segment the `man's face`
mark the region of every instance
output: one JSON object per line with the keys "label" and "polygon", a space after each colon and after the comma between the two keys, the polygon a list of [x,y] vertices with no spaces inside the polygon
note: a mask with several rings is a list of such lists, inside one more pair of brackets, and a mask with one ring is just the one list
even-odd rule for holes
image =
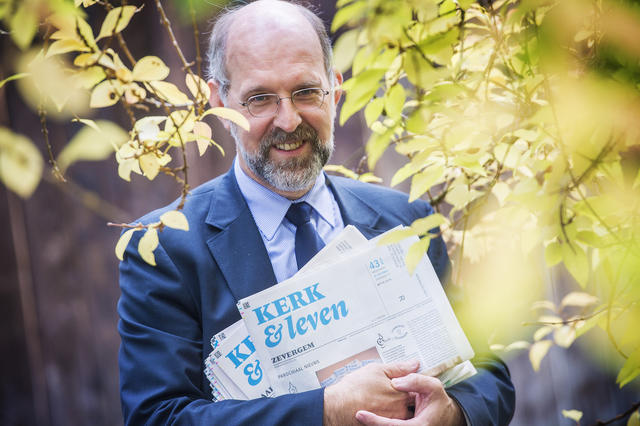
{"label": "man's face", "polygon": [[231,124],[230,128],[239,153],[238,160],[244,171],[257,181],[286,196],[301,195],[311,187],[333,150],[333,125],[335,107],[339,94],[329,93],[320,107],[310,110],[300,111],[295,108],[289,99],[281,99],[276,116],[255,118],[240,103],[255,95],[272,94],[288,98],[293,91],[306,88],[332,89],[325,71],[319,39],[308,23],[302,16],[298,24],[268,27],[257,37],[255,28],[238,28],[229,35],[227,53],[227,69],[230,80],[230,86],[226,106],[239,110],[249,121],[251,127],[249,133]]}

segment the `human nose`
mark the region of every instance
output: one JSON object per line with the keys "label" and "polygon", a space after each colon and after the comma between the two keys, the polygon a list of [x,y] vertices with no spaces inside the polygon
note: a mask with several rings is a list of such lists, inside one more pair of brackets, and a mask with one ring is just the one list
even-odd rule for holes
{"label": "human nose", "polygon": [[302,120],[298,111],[289,97],[285,98],[280,98],[277,111],[274,120],[274,126],[275,126],[289,133],[295,130],[301,122]]}

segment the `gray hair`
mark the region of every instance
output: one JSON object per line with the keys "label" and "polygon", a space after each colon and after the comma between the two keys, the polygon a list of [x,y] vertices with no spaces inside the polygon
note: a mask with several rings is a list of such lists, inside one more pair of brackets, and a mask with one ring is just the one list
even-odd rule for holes
{"label": "gray hair", "polygon": [[[230,81],[226,67],[226,57],[227,39],[230,28],[234,20],[236,13],[240,11],[245,5],[241,5],[228,8],[219,15],[214,24],[209,39],[209,44],[207,54],[207,62],[206,79],[216,81],[219,86],[219,94],[223,102],[226,103],[226,97],[228,93],[230,85]],[[322,49],[325,71],[332,89],[334,85],[334,73],[332,65],[332,51],[331,42],[326,31],[323,21],[311,10],[303,5],[291,2],[291,4],[304,16],[314,29],[318,37]]]}

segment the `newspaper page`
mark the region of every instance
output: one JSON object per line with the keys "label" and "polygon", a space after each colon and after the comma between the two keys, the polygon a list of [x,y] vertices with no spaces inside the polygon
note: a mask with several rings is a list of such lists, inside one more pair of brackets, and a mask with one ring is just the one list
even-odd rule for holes
{"label": "newspaper page", "polygon": [[391,362],[410,359],[420,359],[422,374],[437,375],[454,366],[473,357],[473,352],[454,314],[427,256],[423,257],[414,274],[409,275],[404,261],[408,248],[417,238],[411,238],[396,244],[381,246],[370,244],[350,255],[346,252],[340,260],[295,276],[275,286],[239,301],[238,306],[276,394],[295,393],[313,389],[333,383],[349,372],[371,362]]}
{"label": "newspaper page", "polygon": [[[235,399],[244,400],[266,396],[271,397],[275,396],[268,378],[262,373],[262,361],[258,358],[244,321],[240,320],[213,336],[211,340],[212,351],[205,361],[205,374],[211,384],[213,400]],[[298,274],[308,271],[320,266],[329,264],[342,255],[370,242],[353,226],[348,224],[343,231],[312,258]]]}

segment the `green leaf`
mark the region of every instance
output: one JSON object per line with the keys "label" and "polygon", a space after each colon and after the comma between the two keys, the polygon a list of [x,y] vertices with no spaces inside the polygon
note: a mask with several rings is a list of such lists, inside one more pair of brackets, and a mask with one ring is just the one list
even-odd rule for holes
{"label": "green leaf", "polygon": [[411,228],[416,231],[416,235],[422,235],[426,234],[432,230],[448,222],[448,221],[444,216],[439,213],[435,213],[426,217],[415,220],[411,225]]}
{"label": "green leaf", "polygon": [[165,226],[176,229],[187,231],[189,230],[189,226],[188,221],[185,215],[181,212],[176,210],[172,210],[164,213],[160,216],[160,220]]}
{"label": "green leaf", "polygon": [[154,227],[149,227],[145,233],[141,238],[138,245],[138,251],[143,260],[152,266],[156,266],[155,256],[153,252],[157,247],[159,245],[159,241],[157,229]]}
{"label": "green leaf", "polygon": [[30,76],[30,73],[19,73],[12,75],[1,81],[0,82],[0,88],[2,88],[8,82],[24,78]]}
{"label": "green leaf", "polygon": [[531,347],[529,351],[529,357],[532,367],[534,371],[538,371],[542,360],[546,355],[552,344],[552,341],[548,340],[542,340],[534,343]]}
{"label": "green leaf", "polygon": [[358,44],[357,42],[360,29],[354,29],[344,33],[336,40],[334,47],[334,65],[342,74],[350,68],[356,53],[358,50]]}
{"label": "green leaf", "polygon": [[570,419],[576,421],[578,424],[584,414],[581,411],[577,410],[564,410],[563,408],[562,412],[563,416]]}
{"label": "green leaf", "polygon": [[431,36],[420,42],[418,46],[421,52],[431,60],[441,65],[448,65],[450,62],[453,55],[453,47],[458,41],[459,31],[457,27],[455,27],[443,33],[439,33]]}
{"label": "green leaf", "polygon": [[365,147],[366,151],[369,170],[373,170],[377,162],[391,142],[391,138],[393,133],[393,129],[389,129],[385,134],[372,133],[372,134]]}
{"label": "green leaf", "polygon": [[11,19],[9,23],[10,33],[11,37],[17,46],[22,50],[24,50],[28,48],[37,32],[38,20],[37,10],[32,6],[32,2],[23,1],[20,5]]}
{"label": "green leaf", "polygon": [[633,380],[640,375],[640,347],[637,347],[629,356],[623,365],[617,377],[616,382],[622,387],[629,383]]}
{"label": "green leaf", "polygon": [[565,266],[570,273],[583,288],[585,288],[589,277],[590,267],[588,259],[584,250],[574,241],[570,246],[567,242],[561,245],[562,256]]}
{"label": "green leaf", "polygon": [[333,21],[331,27],[331,31],[334,32],[347,23],[357,21],[365,15],[367,8],[367,2],[362,0],[356,1],[341,8],[335,13]]}
{"label": "green leaf", "polygon": [[249,131],[250,127],[249,121],[239,112],[235,110],[229,108],[219,107],[215,107],[208,110],[204,113],[202,117],[212,114],[224,119],[228,120],[236,124],[242,128],[246,131]]}
{"label": "green leaf", "polygon": [[424,237],[410,246],[406,257],[406,261],[407,269],[410,275],[412,275],[420,262],[426,254],[427,251],[430,244],[431,238]]}
{"label": "green leaf", "polygon": [[0,181],[11,190],[24,198],[28,198],[35,190],[39,183],[41,178],[44,164],[42,157],[39,151],[28,137],[15,133],[5,127],[0,127]]}
{"label": "green leaf", "polygon": [[117,7],[109,11],[101,27],[100,32],[96,40],[111,36],[122,31],[129,23],[129,22],[136,11],[136,6],[125,6],[121,7]]}
{"label": "green leaf", "polygon": [[116,245],[115,250],[116,257],[121,261],[123,261],[124,252],[130,241],[133,234],[137,229],[133,228],[122,233]]}
{"label": "green leaf", "polygon": [[379,83],[384,74],[386,69],[373,68],[365,71],[357,76],[350,79],[343,84],[343,88],[346,92],[345,101],[341,107],[340,118],[340,124],[342,125],[355,113],[362,109],[370,100],[375,94],[379,88]]}
{"label": "green leaf", "polygon": [[364,110],[365,120],[368,127],[371,127],[372,125],[378,118],[381,114],[384,108],[385,99],[381,97],[377,98],[373,98],[366,106]]}
{"label": "green leaf", "polygon": [[88,126],[80,129],[58,155],[57,162],[60,168],[64,172],[72,164],[78,161],[99,161],[107,159],[113,154],[115,150],[129,139],[129,133],[116,124],[110,121],[102,120],[95,122],[91,120],[77,119]]}
{"label": "green leaf", "polygon": [[640,426],[640,410],[636,410],[635,412],[631,414],[627,422],[626,426]]}
{"label": "green leaf", "polygon": [[562,250],[561,245],[558,241],[553,241],[547,245],[544,252],[545,261],[548,267],[552,267],[562,261]]}
{"label": "green leaf", "polygon": [[133,80],[140,81],[152,81],[165,79],[169,74],[170,70],[161,59],[155,56],[145,56],[138,61],[133,68],[132,75]]}
{"label": "green leaf", "polygon": [[422,171],[414,175],[412,179],[409,198],[409,203],[417,199],[421,196],[442,178],[445,170],[444,166],[440,164],[438,164],[428,167]]}
{"label": "green leaf", "polygon": [[388,90],[385,96],[385,110],[388,117],[394,121],[399,119],[401,115],[402,111],[406,98],[405,91],[401,84],[396,84]]}
{"label": "green leaf", "polygon": [[406,127],[407,131],[418,134],[424,133],[427,129],[431,120],[433,114],[430,108],[422,106],[415,111],[414,111],[406,122]]}

